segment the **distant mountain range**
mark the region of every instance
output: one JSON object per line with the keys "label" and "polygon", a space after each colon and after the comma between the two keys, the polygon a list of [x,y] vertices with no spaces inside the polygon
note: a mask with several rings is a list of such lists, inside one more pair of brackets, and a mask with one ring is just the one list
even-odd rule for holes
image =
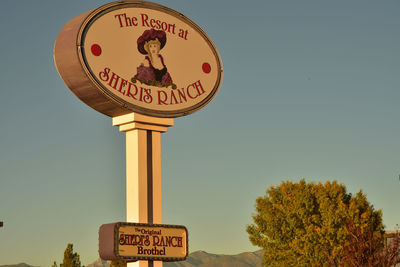
{"label": "distant mountain range", "polygon": [[20,264],[8,265],[0,265],[0,267],[35,267],[24,263],[18,263]]}
{"label": "distant mountain range", "polygon": [[163,267],[261,267],[263,251],[259,250],[260,251],[243,253],[236,255],[223,255],[211,254],[204,251],[198,251],[190,254],[186,261],[174,262],[168,262],[164,263]]}
{"label": "distant mountain range", "polygon": [[[248,252],[242,253],[235,255],[221,255],[208,253],[204,251],[197,251],[190,254],[189,255],[186,261],[170,262],[165,262],[162,267],[261,267],[262,259],[262,250],[254,252]],[[110,263],[103,260],[99,259],[94,262],[86,266],[88,267],[109,267]],[[21,262],[20,264],[10,265],[1,265],[0,267],[34,267]]]}
{"label": "distant mountain range", "polygon": [[[163,267],[261,267],[262,259],[262,250],[254,252],[247,252],[235,255],[221,255],[208,253],[204,251],[198,251],[191,253],[185,261],[171,262],[164,262]],[[86,267],[109,267],[109,262],[99,259],[91,264]]]}

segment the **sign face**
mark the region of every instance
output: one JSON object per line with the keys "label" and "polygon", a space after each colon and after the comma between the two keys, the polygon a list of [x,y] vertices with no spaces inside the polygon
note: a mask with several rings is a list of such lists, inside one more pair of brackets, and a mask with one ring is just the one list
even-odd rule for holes
{"label": "sign face", "polygon": [[102,259],[107,260],[123,259],[128,261],[145,260],[170,261],[176,261],[185,260],[188,254],[188,235],[187,230],[184,226],[145,224],[120,222],[120,223],[105,224],[100,227],[99,234],[99,254]]}
{"label": "sign face", "polygon": [[[172,9],[153,3],[134,1],[123,1],[109,4],[77,17],[65,25],[56,41],[55,50],[55,61],[60,74],[65,82],[78,97],[93,108],[107,115],[112,116],[134,112],[157,117],[176,117],[189,114],[208,104],[218,91],[222,78],[222,64],[215,46],[202,29],[189,19]],[[72,66],[71,59],[75,55],[77,66]],[[89,97],[100,98],[95,101]],[[80,72],[79,78],[75,73]]]}

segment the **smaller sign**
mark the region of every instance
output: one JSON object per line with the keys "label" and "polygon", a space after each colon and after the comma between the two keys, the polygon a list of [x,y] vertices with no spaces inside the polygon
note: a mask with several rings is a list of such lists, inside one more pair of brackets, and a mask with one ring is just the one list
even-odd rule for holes
{"label": "smaller sign", "polygon": [[99,251],[100,257],[104,260],[116,260],[120,259],[128,261],[146,260],[165,261],[181,261],[185,260],[188,254],[188,234],[185,226],[157,224],[145,224],[137,223],[119,222],[117,223],[105,224],[100,227],[99,232]]}

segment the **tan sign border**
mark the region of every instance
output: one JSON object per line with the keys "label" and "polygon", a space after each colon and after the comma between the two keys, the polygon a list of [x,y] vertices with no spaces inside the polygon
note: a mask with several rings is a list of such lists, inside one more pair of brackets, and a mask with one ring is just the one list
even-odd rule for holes
{"label": "tan sign border", "polygon": [[[200,109],[209,103],[214,97],[218,91],[221,83],[223,70],[221,60],[215,46],[205,32],[196,24],[191,20],[175,10],[169,8],[155,3],[132,0],[133,1],[121,1],[109,3],[98,8],[80,15],[68,22],[61,31],[56,41],[54,53],[57,68],[64,81],[74,94],[84,102],[96,110],[106,115],[113,117],[126,114],[133,112],[137,112],[146,115],[158,117],[178,117],[190,114]],[[145,108],[135,105],[115,96],[107,90],[91,71],[86,59],[83,47],[83,43],[85,39],[85,34],[96,20],[105,14],[111,11],[131,7],[145,8],[166,13],[180,20],[184,23],[189,25],[202,36],[209,46],[216,59],[218,76],[213,89],[202,101],[192,106],[187,108],[169,111],[165,111]],[[78,63],[80,66],[73,66]]]}
{"label": "tan sign border", "polygon": [[[117,223],[105,224],[100,227],[99,232],[99,253],[102,259],[102,255],[107,255],[107,260],[120,259],[128,261],[146,260],[161,261],[169,262],[176,261],[183,261],[187,259],[189,249],[188,232],[186,227],[181,225],[152,224],[123,222],[119,222]],[[176,228],[183,229],[186,233],[186,253],[185,257],[181,257],[149,256],[140,257],[134,256],[121,256],[118,251],[119,247],[119,238],[118,233],[121,226],[143,227],[166,228]],[[114,238],[111,241],[110,238]]]}

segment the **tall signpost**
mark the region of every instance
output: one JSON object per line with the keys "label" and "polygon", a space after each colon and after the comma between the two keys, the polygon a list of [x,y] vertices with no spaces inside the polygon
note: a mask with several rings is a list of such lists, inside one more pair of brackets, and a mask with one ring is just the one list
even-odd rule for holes
{"label": "tall signpost", "polygon": [[111,117],[113,125],[126,134],[126,180],[127,222],[112,223],[101,225],[99,232],[99,251],[101,258],[108,260],[121,259],[128,261],[131,265],[143,267],[162,266],[162,261],[173,261],[184,260],[188,253],[188,235],[185,226],[167,225],[162,224],[161,176],[161,144],[160,135],[174,124],[174,118],[190,114],[202,108],[211,101],[219,89],[222,79],[222,64],[218,53],[213,43],[204,31],[192,21],[180,13],[169,8],[154,3],[139,1],[117,1],[79,15],[67,22],[60,32],[55,43],[54,56],[58,71],[65,83],[78,98],[97,111]]}

